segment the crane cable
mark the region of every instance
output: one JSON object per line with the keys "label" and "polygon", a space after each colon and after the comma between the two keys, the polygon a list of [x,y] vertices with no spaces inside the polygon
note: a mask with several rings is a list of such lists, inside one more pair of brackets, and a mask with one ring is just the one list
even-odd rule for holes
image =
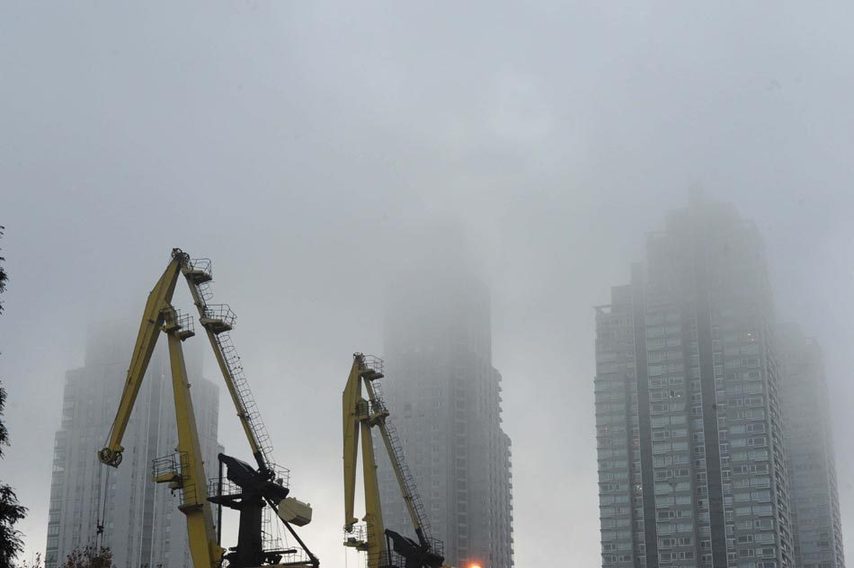
{"label": "crane cable", "polygon": [[96,521],[96,546],[100,548],[103,544],[103,537],[105,526],[105,521],[109,491],[109,478],[110,470],[102,466],[99,469],[99,478],[103,476],[103,483],[99,480],[98,494],[99,508],[99,515]]}

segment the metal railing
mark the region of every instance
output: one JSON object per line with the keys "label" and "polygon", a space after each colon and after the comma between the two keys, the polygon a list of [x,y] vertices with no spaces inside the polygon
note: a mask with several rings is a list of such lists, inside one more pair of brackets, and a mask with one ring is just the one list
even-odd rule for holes
{"label": "metal railing", "polygon": [[171,492],[180,491],[180,505],[194,505],[199,503],[198,496],[196,490],[195,483],[189,482],[183,474],[184,470],[189,469],[189,456],[187,452],[175,452],[175,453],[156,458],[152,462],[152,478],[156,480],[161,477],[167,475],[174,475],[177,487],[170,487]]}
{"label": "metal railing", "polygon": [[208,304],[206,303],[201,316],[205,319],[220,321],[224,324],[232,328],[236,326],[237,317],[235,312],[230,307],[228,304]]}
{"label": "metal railing", "polygon": [[364,365],[368,369],[372,370],[382,375],[384,371],[384,360],[376,356],[372,355],[363,354],[362,357]]}

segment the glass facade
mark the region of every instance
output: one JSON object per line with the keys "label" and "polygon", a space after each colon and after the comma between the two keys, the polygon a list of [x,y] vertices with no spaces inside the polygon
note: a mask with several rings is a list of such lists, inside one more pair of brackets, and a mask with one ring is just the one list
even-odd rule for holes
{"label": "glass facade", "polygon": [[777,341],[781,346],[784,382],[783,397],[786,420],[785,434],[790,457],[789,466],[793,500],[793,516],[796,520],[797,531],[795,544],[798,563],[802,568],[845,568],[841,524],[829,413],[829,402],[821,350],[816,342],[804,336],[798,328],[790,325],[780,328]]}
{"label": "glass facade", "polygon": [[786,457],[783,441],[779,373],[775,354],[770,297],[761,243],[755,228],[725,205],[697,204],[669,216],[666,231],[649,236],[646,263],[633,267],[631,284],[612,289],[612,304],[597,308],[596,370],[595,387],[602,559],[602,567],[786,568],[795,566]]}

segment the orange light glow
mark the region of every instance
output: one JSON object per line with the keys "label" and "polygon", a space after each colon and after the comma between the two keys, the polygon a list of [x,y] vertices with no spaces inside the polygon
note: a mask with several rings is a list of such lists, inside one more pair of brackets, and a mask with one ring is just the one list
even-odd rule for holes
{"label": "orange light glow", "polygon": [[479,563],[473,562],[475,563],[470,563],[468,566],[468,568],[482,568],[482,567]]}

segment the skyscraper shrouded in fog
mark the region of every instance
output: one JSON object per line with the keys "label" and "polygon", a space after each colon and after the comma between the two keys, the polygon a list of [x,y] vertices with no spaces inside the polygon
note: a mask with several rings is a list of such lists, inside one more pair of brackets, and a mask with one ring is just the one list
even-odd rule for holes
{"label": "skyscraper shrouded in fog", "polygon": [[[490,296],[487,287],[463,269],[458,271],[446,265],[443,270],[418,269],[400,280],[392,292],[386,310],[384,391],[403,449],[432,528],[432,536],[443,541],[447,564],[464,568],[476,562],[484,568],[510,568],[513,564],[510,439],[501,427],[501,374],[492,366],[491,345]],[[378,460],[385,526],[415,538],[388,461]]]}
{"label": "skyscraper shrouded in fog", "polygon": [[596,370],[595,385],[602,561],[605,568],[674,566],[687,567],[789,568],[795,566],[795,541],[782,414],[780,362],[774,344],[774,318],[762,244],[756,228],[728,205],[699,202],[669,215],[665,230],[648,236],[645,263],[633,266],[630,284],[612,288],[611,304],[596,308]]}
{"label": "skyscraper shrouded in fog", "polygon": [[829,412],[829,402],[821,349],[816,341],[806,337],[797,326],[790,325],[780,328],[778,335],[783,373],[783,406],[785,418],[785,437],[789,453],[789,466],[793,516],[796,528],[796,556],[800,568],[844,568],[841,522]]}
{"label": "skyscraper shrouded in fog", "polygon": [[[115,416],[133,346],[132,326],[105,324],[90,334],[83,367],[67,372],[63,397],[62,420],[55,439],[46,557],[46,568],[62,566],[67,554],[76,548],[98,544],[110,547],[116,568],[191,567],[184,515],[178,510],[179,494],[172,495],[165,485],[155,484],[152,479],[152,460],[174,453],[177,441],[169,359],[164,340],[159,344],[153,355],[139,394],[123,443],[123,461],[117,469],[101,464],[96,454],[103,446]],[[201,377],[201,361],[198,350],[186,349],[187,365],[201,446],[206,468],[216,468],[219,448],[217,438],[219,398],[217,386]],[[103,536],[99,539],[96,526],[103,523]],[[216,471],[207,470],[211,478]]]}

